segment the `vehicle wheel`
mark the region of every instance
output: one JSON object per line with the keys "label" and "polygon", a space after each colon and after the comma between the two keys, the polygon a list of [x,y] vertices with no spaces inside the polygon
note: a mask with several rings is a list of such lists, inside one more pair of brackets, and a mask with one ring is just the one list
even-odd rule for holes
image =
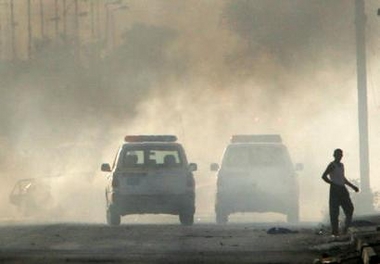
{"label": "vehicle wheel", "polygon": [[216,223],[219,224],[226,224],[228,221],[228,214],[224,213],[220,211],[216,211]]}
{"label": "vehicle wheel", "polygon": [[179,219],[182,225],[184,225],[188,226],[193,225],[194,221],[194,214],[188,212],[184,212],[179,214]]}
{"label": "vehicle wheel", "polygon": [[120,225],[121,221],[121,217],[112,206],[111,206],[107,208],[106,214],[107,220],[107,224],[111,226],[116,226]]}

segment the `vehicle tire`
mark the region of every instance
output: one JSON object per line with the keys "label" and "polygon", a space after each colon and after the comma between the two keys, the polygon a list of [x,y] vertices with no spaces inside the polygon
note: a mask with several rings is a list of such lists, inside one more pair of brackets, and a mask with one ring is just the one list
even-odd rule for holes
{"label": "vehicle tire", "polygon": [[216,213],[216,223],[219,224],[227,224],[228,220],[228,214],[225,213],[219,210],[217,210]]}
{"label": "vehicle tire", "polygon": [[116,226],[120,225],[121,221],[121,217],[116,211],[114,208],[114,207],[111,206],[107,208],[106,214],[107,220],[107,224],[111,226]]}
{"label": "vehicle tire", "polygon": [[179,219],[181,224],[187,226],[193,225],[194,221],[194,214],[192,213],[187,212],[183,212],[179,214]]}

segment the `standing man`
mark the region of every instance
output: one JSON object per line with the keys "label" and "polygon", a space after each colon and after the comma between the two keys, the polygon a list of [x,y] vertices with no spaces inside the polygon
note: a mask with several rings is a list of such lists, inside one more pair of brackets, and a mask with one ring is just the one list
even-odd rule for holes
{"label": "standing man", "polygon": [[345,186],[346,185],[352,188],[355,192],[359,192],[359,188],[347,180],[345,176],[344,167],[343,163],[340,162],[343,156],[343,151],[340,149],[336,149],[333,154],[334,160],[327,167],[325,171],[322,176],[322,178],[326,183],[330,184],[329,208],[332,233],[333,236],[339,236],[339,224],[338,220],[339,214],[339,209],[341,205],[345,215],[345,225],[343,231],[345,235],[351,223],[354,207],[350,198],[348,191]]}

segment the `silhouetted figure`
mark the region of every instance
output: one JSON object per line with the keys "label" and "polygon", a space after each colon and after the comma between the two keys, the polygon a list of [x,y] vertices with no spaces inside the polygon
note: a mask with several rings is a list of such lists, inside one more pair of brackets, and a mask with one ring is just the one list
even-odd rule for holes
{"label": "silhouetted figure", "polygon": [[322,176],[322,179],[326,182],[330,184],[329,208],[332,233],[333,236],[339,236],[339,224],[338,220],[339,214],[339,208],[342,207],[345,215],[345,225],[343,231],[344,235],[347,231],[349,226],[350,226],[354,209],[349,193],[345,186],[346,185],[352,188],[355,192],[359,192],[359,188],[347,180],[345,176],[344,167],[343,163],[340,162],[343,156],[343,151],[340,149],[336,149],[333,154],[334,160],[327,167],[325,171]]}
{"label": "silhouetted figure", "polygon": [[171,155],[166,155],[164,159],[164,165],[168,167],[171,167],[176,165],[176,161],[175,156]]}
{"label": "silhouetted figure", "polygon": [[125,158],[124,163],[124,167],[127,168],[135,167],[137,165],[138,157],[137,155],[127,155]]}

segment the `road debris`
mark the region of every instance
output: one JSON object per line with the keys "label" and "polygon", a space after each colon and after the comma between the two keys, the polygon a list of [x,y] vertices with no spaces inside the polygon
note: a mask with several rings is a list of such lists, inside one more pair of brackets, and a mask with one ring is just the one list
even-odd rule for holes
{"label": "road debris", "polygon": [[267,230],[267,234],[292,234],[297,233],[299,232],[295,230],[291,230],[287,228],[279,227],[273,227]]}
{"label": "road debris", "polygon": [[353,227],[349,228],[349,233],[348,235],[327,239],[325,244],[315,246],[312,248],[320,251],[325,251],[320,258],[314,260],[314,264],[321,263],[360,263],[365,264],[380,263],[380,226],[374,225],[369,221],[361,221],[355,223]]}

